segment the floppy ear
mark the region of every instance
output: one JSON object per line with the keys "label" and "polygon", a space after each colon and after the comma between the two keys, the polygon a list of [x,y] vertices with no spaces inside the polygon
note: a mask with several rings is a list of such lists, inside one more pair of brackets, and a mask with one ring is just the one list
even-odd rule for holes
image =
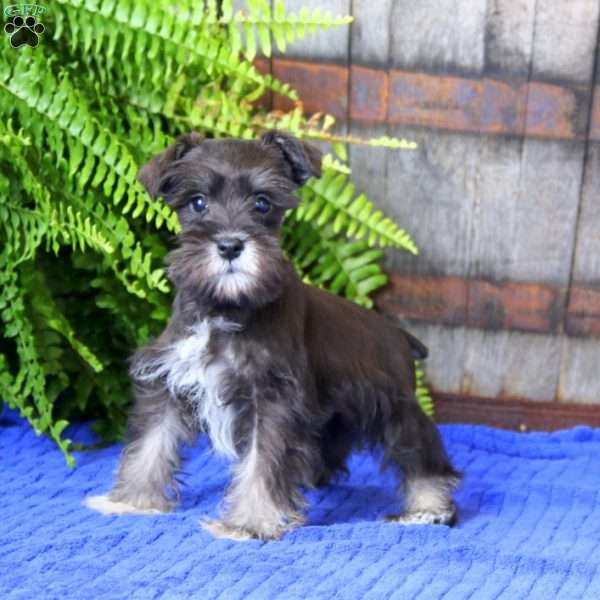
{"label": "floppy ear", "polygon": [[320,177],[321,171],[322,152],[315,147],[289,134],[276,130],[272,130],[260,137],[263,145],[276,147],[281,153],[291,169],[291,179],[301,187],[311,176]]}
{"label": "floppy ear", "polygon": [[180,159],[194,147],[200,144],[203,140],[203,136],[197,133],[194,132],[178,137],[176,141],[163,152],[157,155],[141,168],[138,173],[137,178],[153,198],[168,192],[168,181],[165,181],[163,177],[169,166],[175,161]]}

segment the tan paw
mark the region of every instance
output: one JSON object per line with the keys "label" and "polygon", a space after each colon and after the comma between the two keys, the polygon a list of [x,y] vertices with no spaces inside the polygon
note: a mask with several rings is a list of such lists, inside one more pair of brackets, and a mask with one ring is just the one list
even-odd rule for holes
{"label": "tan paw", "polygon": [[168,512],[171,508],[168,504],[162,503],[154,503],[149,502],[141,504],[137,504],[111,499],[109,495],[87,497],[84,503],[87,507],[107,515],[123,515],[127,514],[154,515]]}
{"label": "tan paw", "polygon": [[201,526],[215,537],[243,541],[252,539],[269,540],[276,540],[292,529],[299,526],[303,521],[302,515],[294,513],[293,518],[291,518],[284,523],[272,523],[250,524],[242,526],[232,523],[226,520],[209,520],[201,521]]}
{"label": "tan paw", "polygon": [[214,519],[216,520],[205,520],[200,522],[201,526],[215,537],[222,539],[229,539],[237,541],[246,541],[252,539],[258,539],[258,536],[245,529],[233,526],[223,521]]}
{"label": "tan paw", "polygon": [[385,518],[386,521],[406,525],[447,525],[451,526],[455,524],[456,520],[456,510],[450,508],[450,510],[438,512],[420,511],[405,512],[398,515],[390,515]]}

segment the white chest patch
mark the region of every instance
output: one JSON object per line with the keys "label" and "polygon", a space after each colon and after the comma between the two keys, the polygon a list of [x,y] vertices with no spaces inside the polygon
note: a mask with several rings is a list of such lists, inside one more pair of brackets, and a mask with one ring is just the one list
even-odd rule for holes
{"label": "white chest patch", "polygon": [[193,407],[198,419],[204,426],[216,451],[233,459],[237,458],[233,436],[234,412],[230,405],[224,404],[220,396],[220,390],[223,386],[226,371],[234,367],[233,356],[227,352],[221,357],[209,361],[208,345],[212,329],[216,326],[222,329],[222,324],[204,320],[190,328],[190,334],[171,345],[156,359],[141,365],[134,374],[138,380],[147,381],[164,378],[167,387],[173,396],[185,397]]}

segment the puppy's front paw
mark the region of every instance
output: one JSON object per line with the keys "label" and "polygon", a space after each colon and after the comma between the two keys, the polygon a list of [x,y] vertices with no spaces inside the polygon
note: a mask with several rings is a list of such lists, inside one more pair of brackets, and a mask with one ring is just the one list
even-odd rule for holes
{"label": "puppy's front paw", "polygon": [[386,521],[406,525],[442,525],[453,526],[456,522],[457,513],[455,507],[444,511],[439,512],[423,511],[419,511],[405,512],[398,515],[390,515],[385,518]]}
{"label": "puppy's front paw", "polygon": [[115,515],[136,514],[147,515],[158,514],[171,511],[173,507],[168,501],[163,498],[144,498],[138,497],[134,499],[127,499],[118,497],[114,497],[110,495],[90,496],[84,502],[87,507],[107,515]]}
{"label": "puppy's front paw", "polygon": [[237,541],[246,541],[252,539],[258,539],[258,535],[246,529],[234,526],[224,521],[214,519],[216,520],[211,520],[201,521],[201,526],[215,537],[223,539],[229,539]]}
{"label": "puppy's front paw", "polygon": [[298,513],[292,516],[284,522],[271,523],[267,522],[259,524],[258,523],[241,525],[235,524],[226,520],[209,520],[201,521],[201,526],[215,537],[243,541],[253,539],[258,539],[267,541],[280,539],[284,534],[292,529],[301,525],[304,520],[302,515]]}

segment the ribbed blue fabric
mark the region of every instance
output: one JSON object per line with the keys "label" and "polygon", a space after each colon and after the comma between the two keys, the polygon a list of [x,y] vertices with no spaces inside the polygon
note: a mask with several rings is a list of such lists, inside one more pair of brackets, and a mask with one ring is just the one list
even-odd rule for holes
{"label": "ribbed blue fabric", "polygon": [[[135,599],[350,599],[502,599],[511,600],[600,598],[600,431],[583,427],[556,433],[519,434],[477,426],[445,426],[441,428],[451,457],[466,476],[457,498],[461,513],[458,527],[385,524],[380,517],[398,509],[393,473],[379,473],[377,457],[360,452],[351,457],[349,478],[308,494],[308,524],[275,542],[215,540],[198,526],[201,518],[216,515],[228,480],[229,463],[211,454],[204,439],[187,452],[181,506],[169,515],[108,517],[96,514],[83,506],[84,497],[108,490],[118,461],[120,446],[77,454],[77,468],[71,471],[51,441],[38,437],[12,411],[5,411],[0,421],[0,599],[60,599],[64,600]],[[84,443],[93,439],[86,426],[71,428],[69,436]]]}

